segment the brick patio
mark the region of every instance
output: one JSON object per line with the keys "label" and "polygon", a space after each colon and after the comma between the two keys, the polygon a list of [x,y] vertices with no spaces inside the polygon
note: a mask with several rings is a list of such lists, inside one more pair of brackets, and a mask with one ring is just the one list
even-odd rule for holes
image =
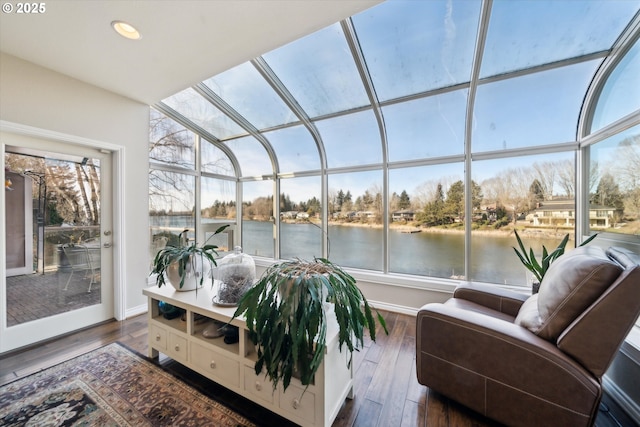
{"label": "brick patio", "polygon": [[100,303],[101,295],[101,289],[100,274],[96,275],[96,281],[92,284],[91,292],[87,292],[91,278],[82,273],[74,273],[67,290],[63,290],[71,272],[59,271],[45,273],[7,277],[7,323],[8,327],[93,305]]}

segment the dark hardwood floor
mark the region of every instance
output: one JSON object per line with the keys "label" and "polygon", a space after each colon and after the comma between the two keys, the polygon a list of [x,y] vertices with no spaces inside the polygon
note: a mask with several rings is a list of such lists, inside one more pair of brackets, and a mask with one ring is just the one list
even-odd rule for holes
{"label": "dark hardwood floor", "polygon": [[[334,423],[334,427],[360,426],[403,427],[423,426],[432,427],[483,427],[499,425],[428,389],[417,382],[415,368],[415,318],[408,315],[383,312],[390,334],[378,333],[376,342],[366,341],[365,346],[360,352],[354,353],[355,399],[346,400]],[[118,341],[133,350],[147,356],[147,322],[145,314],[120,322],[112,321],[17,352],[10,353],[0,357],[0,385],[4,384],[110,343]],[[165,357],[161,357],[159,364],[215,399],[264,426],[287,426],[291,424],[236,394],[225,389]],[[615,427],[626,426],[604,411],[599,414],[596,426],[601,427]]]}

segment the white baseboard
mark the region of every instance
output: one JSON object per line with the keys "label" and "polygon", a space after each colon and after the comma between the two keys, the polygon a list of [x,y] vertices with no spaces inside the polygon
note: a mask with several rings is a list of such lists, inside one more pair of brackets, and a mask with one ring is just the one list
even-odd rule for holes
{"label": "white baseboard", "polygon": [[611,397],[630,417],[639,422],[640,422],[640,405],[632,399],[615,383],[606,375],[603,378],[603,386],[606,391]]}
{"label": "white baseboard", "polygon": [[418,309],[410,307],[403,306],[379,301],[375,301],[367,300],[372,308],[398,313],[414,316],[417,316]]}
{"label": "white baseboard", "polygon": [[147,304],[143,304],[126,310],[125,314],[125,318],[129,318],[134,317],[138,315],[146,313],[148,310],[148,306]]}

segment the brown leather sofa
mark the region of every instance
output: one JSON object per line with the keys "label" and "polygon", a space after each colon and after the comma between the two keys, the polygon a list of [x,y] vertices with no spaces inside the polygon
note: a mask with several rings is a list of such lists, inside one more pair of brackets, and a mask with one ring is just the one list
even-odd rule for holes
{"label": "brown leather sofa", "polygon": [[589,426],[593,424],[602,395],[601,379],[640,313],[640,257],[630,251],[619,248],[602,249],[594,246],[583,246],[568,252],[553,263],[544,277],[538,294],[530,296],[486,284],[463,284],[457,287],[452,298],[444,303],[427,304],[420,309],[417,316],[416,355],[418,382],[496,421],[511,426]]}

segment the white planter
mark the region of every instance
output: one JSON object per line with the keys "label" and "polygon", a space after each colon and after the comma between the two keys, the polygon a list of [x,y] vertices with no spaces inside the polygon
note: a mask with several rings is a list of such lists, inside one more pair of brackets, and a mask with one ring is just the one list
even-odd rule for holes
{"label": "white planter", "polygon": [[[178,291],[190,291],[202,287],[205,283],[209,283],[210,279],[209,270],[210,272],[210,267],[209,262],[202,262],[201,256],[196,256],[191,258],[187,264],[185,281],[182,287],[180,287],[181,278],[179,274],[179,267],[177,261],[172,262],[166,272],[166,276],[173,287]],[[200,285],[200,281],[204,274],[203,285]]]}

